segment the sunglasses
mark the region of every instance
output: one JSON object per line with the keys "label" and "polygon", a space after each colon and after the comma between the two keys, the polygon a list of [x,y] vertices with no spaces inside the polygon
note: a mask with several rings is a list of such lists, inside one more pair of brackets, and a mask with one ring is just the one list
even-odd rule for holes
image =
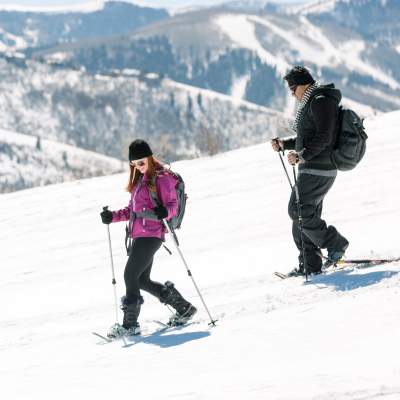
{"label": "sunglasses", "polygon": [[297,89],[298,85],[293,85],[289,87],[289,88],[292,93],[292,94],[296,94],[295,93]]}
{"label": "sunglasses", "polygon": [[140,161],[130,161],[130,165],[134,167],[141,167],[146,165],[146,161],[142,160]]}

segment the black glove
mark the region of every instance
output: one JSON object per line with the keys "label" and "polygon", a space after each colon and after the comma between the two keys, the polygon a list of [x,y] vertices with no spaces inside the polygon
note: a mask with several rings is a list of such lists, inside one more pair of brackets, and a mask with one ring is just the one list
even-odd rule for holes
{"label": "black glove", "polygon": [[154,208],[154,212],[159,220],[161,220],[167,217],[168,215],[168,210],[162,205],[160,205]]}
{"label": "black glove", "polygon": [[112,221],[113,215],[111,211],[109,210],[105,210],[100,213],[100,214],[102,221],[105,224],[110,224]]}

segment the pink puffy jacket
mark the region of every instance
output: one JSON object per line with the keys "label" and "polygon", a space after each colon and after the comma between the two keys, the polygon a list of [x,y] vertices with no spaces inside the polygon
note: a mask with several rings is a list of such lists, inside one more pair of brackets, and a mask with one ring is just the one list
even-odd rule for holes
{"label": "pink puffy jacket", "polygon": [[[155,206],[151,198],[146,184],[150,178],[145,174],[142,180],[133,188],[130,201],[127,207],[117,211],[113,211],[113,217],[112,222],[129,221],[131,212],[141,212],[153,210]],[[168,212],[167,220],[176,215],[178,206],[175,187],[177,182],[176,178],[166,170],[162,170],[157,174],[156,183],[156,188],[159,199],[163,206],[167,208]],[[132,238],[145,237],[156,237],[163,240],[165,235],[166,229],[161,221],[143,218],[137,216],[134,220],[133,226],[130,227],[130,235]]]}

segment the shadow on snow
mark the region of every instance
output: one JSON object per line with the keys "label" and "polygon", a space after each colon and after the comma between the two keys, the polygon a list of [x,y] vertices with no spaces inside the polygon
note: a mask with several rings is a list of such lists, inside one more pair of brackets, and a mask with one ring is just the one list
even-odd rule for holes
{"label": "shadow on snow", "polygon": [[398,271],[377,271],[366,273],[357,273],[357,269],[351,270],[337,271],[330,274],[317,276],[313,278],[312,283],[317,284],[323,284],[327,286],[332,286],[338,291],[347,291],[356,289],[376,284],[380,282],[381,280],[390,278],[395,275],[399,273]]}
{"label": "shadow on snow", "polygon": [[166,348],[176,346],[192,341],[202,339],[206,337],[210,336],[210,332],[206,331],[199,331],[195,332],[175,333],[168,332],[155,333],[145,336],[140,336],[129,339],[126,339],[126,344],[122,347],[130,347],[137,344],[142,343],[151,344],[162,348]]}

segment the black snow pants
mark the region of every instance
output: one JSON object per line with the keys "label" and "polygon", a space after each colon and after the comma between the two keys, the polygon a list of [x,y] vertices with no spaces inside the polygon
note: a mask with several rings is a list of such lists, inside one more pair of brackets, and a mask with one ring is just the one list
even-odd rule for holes
{"label": "black snow pants", "polygon": [[[336,177],[315,175],[304,173],[300,173],[297,180],[303,225],[303,238],[307,263],[307,270],[310,272],[320,271],[323,262],[316,252],[321,248],[328,248],[328,253],[342,248],[348,243],[346,239],[340,235],[334,226],[327,226],[326,222],[321,218],[324,197],[328,192],[335,181]],[[293,189],[288,206],[289,215],[292,220],[292,233],[294,241],[299,251],[299,263],[301,269],[304,265],[302,251],[302,246],[301,235],[298,218],[298,211],[295,193]]]}
{"label": "black snow pants", "polygon": [[126,296],[132,298],[139,298],[141,289],[149,293],[158,298],[160,298],[161,290],[165,287],[162,284],[151,280],[150,275],[152,267],[154,255],[161,246],[162,242],[159,238],[149,237],[141,237],[134,240],[124,272],[124,277],[126,288]]}

